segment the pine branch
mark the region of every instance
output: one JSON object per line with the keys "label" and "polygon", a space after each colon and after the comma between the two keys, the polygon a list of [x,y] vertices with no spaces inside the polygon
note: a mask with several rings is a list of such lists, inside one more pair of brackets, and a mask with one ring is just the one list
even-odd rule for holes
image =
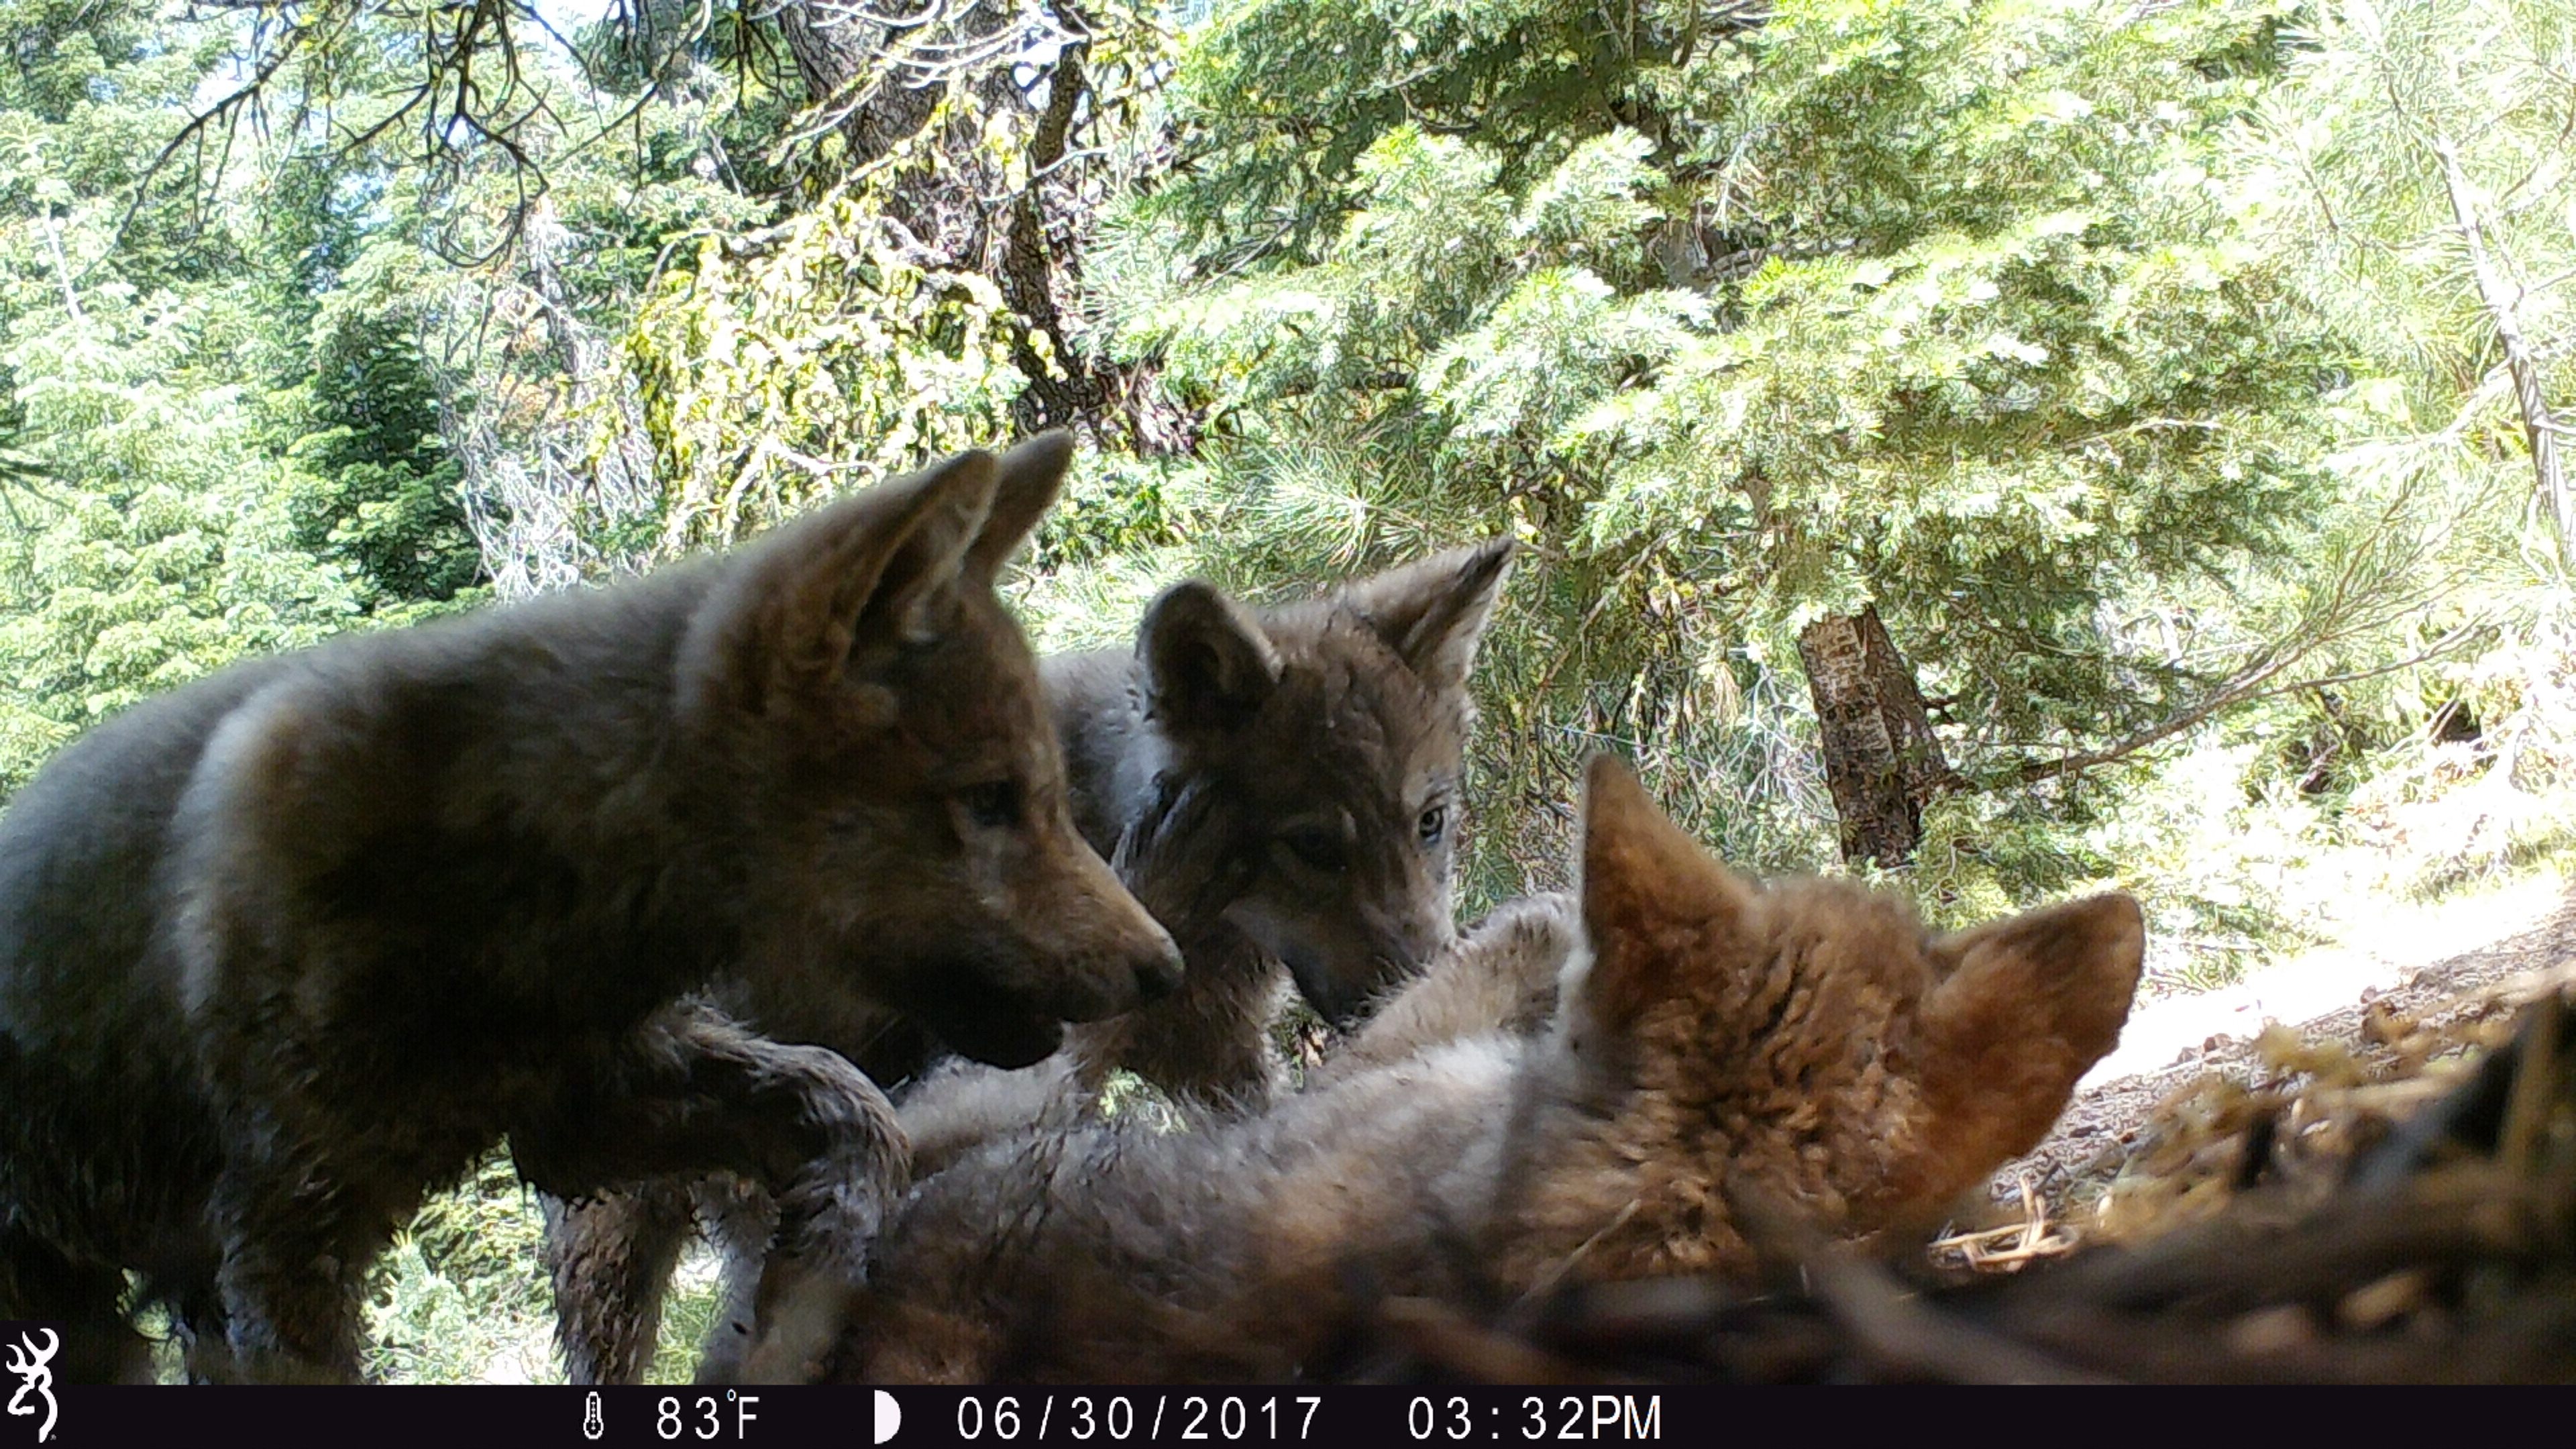
{"label": "pine branch", "polygon": [[2564,429],[2547,402],[2536,358],[2520,327],[2518,298],[2511,295],[2488,248],[2471,187],[2452,141],[2445,133],[2435,132],[2427,143],[2441,165],[2455,228],[2467,250],[2472,278],[2504,353],[2531,453],[2536,490],[2550,508],[2561,567],[2576,567],[2576,518],[2557,448],[2557,437]]}
{"label": "pine branch", "polygon": [[2481,615],[2457,627],[2415,655],[2376,666],[2266,687],[2269,681],[2324,642],[2317,639],[2289,653],[2258,660],[2198,702],[2166,720],[2108,746],[2052,760],[2027,761],[2000,774],[1988,774],[1968,785],[1976,791],[2036,784],[2073,775],[2126,759],[2191,729],[2228,710],[2270,699],[2339,686],[2406,670],[2446,656],[2493,621]]}

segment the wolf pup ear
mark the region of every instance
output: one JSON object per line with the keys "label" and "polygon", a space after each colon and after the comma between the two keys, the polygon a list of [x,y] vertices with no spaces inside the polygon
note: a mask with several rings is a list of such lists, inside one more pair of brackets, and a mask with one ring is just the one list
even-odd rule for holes
{"label": "wolf pup ear", "polygon": [[1367,619],[1386,644],[1427,685],[1436,691],[1464,687],[1476,650],[1508,575],[1514,544],[1509,538],[1501,538],[1449,551],[1346,585],[1341,597]]}
{"label": "wolf pup ear", "polygon": [[1595,756],[1588,766],[1583,807],[1579,889],[1584,929],[1593,960],[1580,988],[1594,1020],[1614,1032],[1623,1029],[1649,1008],[1690,988],[1695,977],[1742,960],[1755,927],[1756,892],[1665,816],[1624,761],[1607,753]]}
{"label": "wolf pup ear", "polygon": [[1024,441],[1001,456],[992,506],[967,555],[968,572],[983,580],[991,580],[1031,532],[1057,496],[1067,474],[1074,447],[1072,433],[1058,428]]}
{"label": "wolf pup ear", "polygon": [[1921,1008],[1923,1077],[1939,1153],[1955,1175],[1978,1176],[2035,1145],[2062,1113],[2080,1076],[2113,1048],[2128,1016],[2143,964],[2144,923],[2137,902],[2125,894],[2108,894],[2050,907],[1940,939],[1930,947],[1935,967],[1948,970]]}
{"label": "wolf pup ear", "polygon": [[847,620],[851,639],[858,644],[875,642],[926,643],[938,637],[962,587],[966,556],[982,530],[993,503],[998,474],[996,461],[991,453],[974,449],[886,486],[919,490],[900,507],[899,519],[874,548],[865,548],[835,590],[835,618]]}
{"label": "wolf pup ear", "polygon": [[985,451],[969,451],[835,506],[792,538],[780,572],[773,575],[758,639],[776,674],[809,681],[837,677],[857,649],[874,642],[924,642],[935,636],[944,612],[955,604],[963,560],[991,504],[996,474],[995,458]]}
{"label": "wolf pup ear", "polygon": [[1168,728],[1183,732],[1214,732],[1234,728],[1256,713],[1280,678],[1281,660],[1257,618],[1220,591],[1200,581],[1188,580],[1167,589],[1150,607],[1139,629],[1138,651],[1145,663],[1152,712]]}

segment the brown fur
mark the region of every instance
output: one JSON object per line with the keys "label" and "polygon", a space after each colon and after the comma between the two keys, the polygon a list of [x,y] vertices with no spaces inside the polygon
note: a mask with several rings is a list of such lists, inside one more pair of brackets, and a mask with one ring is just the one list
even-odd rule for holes
{"label": "brown fur", "polygon": [[[129,1268],[180,1311],[198,1372],[265,1378],[354,1378],[365,1270],[420,1199],[506,1135],[528,1180],[563,1197],[670,1173],[734,1172],[767,1184],[785,1220],[763,1298],[830,1304],[907,1168],[885,1098],[838,1055],[761,1039],[683,996],[722,973],[890,1005],[997,1059],[1036,1060],[1057,1046],[1061,1020],[1118,1013],[1177,983],[1174,947],[1075,833],[1029,650],[992,590],[992,573],[1052,498],[1066,451],[1060,437],[996,458],[976,452],[823,509],[723,559],[234,668],[127,712],[60,752],[0,819],[0,1316],[68,1318],[65,1376],[104,1376],[135,1364],[115,1299]],[[785,1372],[811,1347],[775,1338]]]}
{"label": "brown fur", "polygon": [[[869,1295],[845,1347],[844,1376],[869,1380],[1143,1380],[1271,1378],[1315,1369],[1359,1299],[1371,1294],[1519,1294],[1558,1280],[1697,1271],[1742,1275],[1755,1265],[1728,1203],[1730,1179],[1802,1208],[1833,1233],[1858,1236],[1936,1209],[2044,1132],[2083,1069],[2112,1046],[2138,979],[2143,940],[2137,907],[2123,895],[2079,901],[1957,936],[1927,938],[1906,903],[1839,880],[1749,884],[1709,858],[1658,812],[1622,764],[1595,761],[1584,807],[1581,952],[1565,971],[1557,1020],[1540,1037],[1450,1032],[1521,1016],[1532,971],[1524,931],[1496,930],[1413,989],[1450,1005],[1389,1008],[1388,1060],[1285,1101],[1266,1116],[1165,1137],[1108,1125],[1036,1131],[986,1146],[917,1187],[875,1248]],[[1441,974],[1482,970],[1504,979],[1463,990]]]}
{"label": "brown fur", "polygon": [[[1442,553],[1275,609],[1250,609],[1201,582],[1174,585],[1147,611],[1133,649],[1049,658],[1042,670],[1067,759],[1075,822],[1182,947],[1189,969],[1172,998],[1073,1033],[1070,1067],[1093,1092],[1118,1068],[1134,1071],[1197,1111],[1249,1111],[1270,1098],[1281,1070],[1266,1030],[1290,979],[1321,1013],[1347,1023],[1384,989],[1415,974],[1453,936],[1451,880],[1465,739],[1473,716],[1465,683],[1478,640],[1507,578],[1511,545],[1498,540]],[[644,1368],[657,1332],[653,1307],[683,1232],[628,1244],[617,1235],[689,1218],[758,1224],[730,1186],[697,1190],[675,1183],[645,1189],[666,1202],[565,1215],[549,1238],[568,1367],[577,1382],[630,1382]],[[891,1089],[931,1067],[938,1044],[899,1017],[746,981],[726,990],[723,1003],[781,1037],[833,1046]],[[951,1080],[945,1091],[977,1095],[972,1116],[932,1127],[931,1152],[941,1161],[990,1129],[1022,1126],[1051,1094],[1054,1068],[1031,1080]],[[700,1364],[702,1379],[728,1378],[746,1341],[748,1293],[734,1272]]]}

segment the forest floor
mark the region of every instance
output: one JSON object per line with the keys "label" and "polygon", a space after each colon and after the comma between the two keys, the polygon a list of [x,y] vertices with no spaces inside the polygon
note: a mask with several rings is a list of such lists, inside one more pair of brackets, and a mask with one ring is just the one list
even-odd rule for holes
{"label": "forest floor", "polygon": [[2057,1127],[2033,1152],[2001,1169],[1991,1185],[1998,1208],[2019,1207],[2026,1182],[2055,1220],[2081,1223],[2108,1183],[2177,1128],[2171,1118],[2228,1081],[2250,1088],[2282,1079],[2283,1033],[2264,1038],[2267,1027],[2289,1027],[2301,1049],[2367,1055],[2381,1046],[2392,1019],[2456,1041],[2464,1022],[2497,1015],[2550,980],[2576,979],[2576,883],[2554,870],[2428,905],[2388,904],[2344,932],[2343,942],[2259,967],[2232,987],[2150,1001],[2134,1012],[2115,1051],[2088,1073]]}

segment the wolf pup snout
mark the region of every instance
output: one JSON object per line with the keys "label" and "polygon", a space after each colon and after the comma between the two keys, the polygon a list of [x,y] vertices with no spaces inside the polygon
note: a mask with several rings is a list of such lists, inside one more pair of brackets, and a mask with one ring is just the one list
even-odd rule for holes
{"label": "wolf pup snout", "polygon": [[1063,827],[1068,859],[1079,860],[1054,900],[1036,905],[1026,921],[1034,938],[1050,941],[1070,966],[1054,990],[1043,998],[1054,1013],[1069,1022],[1098,1021],[1172,995],[1182,983],[1184,968],[1182,954],[1164,927],[1122,887],[1114,873],[1084,843],[1068,819]]}
{"label": "wolf pup snout", "polygon": [[1147,1004],[1166,998],[1177,990],[1183,978],[1184,964],[1177,948],[1173,948],[1160,960],[1138,969],[1137,990],[1141,1002]]}

